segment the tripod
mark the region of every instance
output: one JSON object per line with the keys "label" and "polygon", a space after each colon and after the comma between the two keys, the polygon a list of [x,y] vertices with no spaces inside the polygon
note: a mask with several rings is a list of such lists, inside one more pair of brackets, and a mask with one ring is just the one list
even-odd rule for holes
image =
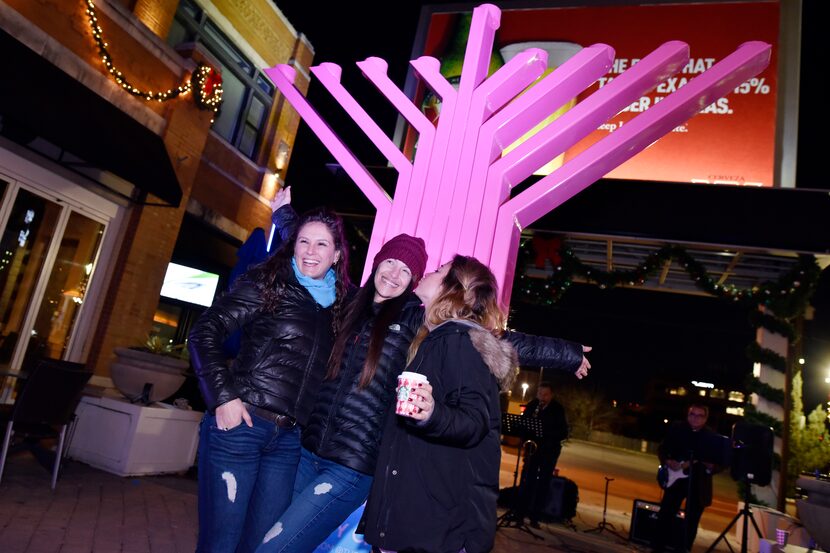
{"label": "tripod", "polygon": [[585,531],[587,533],[595,532],[600,533],[606,531],[623,540],[627,540],[617,532],[614,525],[606,520],[609,484],[615,478],[610,478],[604,475],[605,483],[604,502],[603,513],[601,522],[596,527]]}
{"label": "tripod", "polygon": [[[497,527],[515,528],[527,533],[537,540],[543,540],[543,537],[532,531],[524,522],[520,503],[522,499],[521,491],[528,485],[526,471],[523,472],[517,488],[520,460],[524,449],[530,450],[525,456],[533,455],[537,447],[537,442],[542,436],[542,428],[539,420],[528,417],[523,417],[519,415],[504,413],[502,417],[502,435],[517,436],[524,440],[518,445],[516,466],[514,473],[514,495],[511,502],[511,507],[497,519]],[[533,487],[531,501],[535,498],[535,487]]]}
{"label": "tripod", "polygon": [[750,519],[760,541],[763,537],[750,507],[752,474],[746,474],[744,477],[744,504],[741,510],[706,551],[706,553],[712,552],[720,541],[724,539],[731,552],[732,548],[725,536],[736,522],[741,518],[743,519],[742,524],[742,534],[741,553],[747,553],[748,541],[748,523]]}

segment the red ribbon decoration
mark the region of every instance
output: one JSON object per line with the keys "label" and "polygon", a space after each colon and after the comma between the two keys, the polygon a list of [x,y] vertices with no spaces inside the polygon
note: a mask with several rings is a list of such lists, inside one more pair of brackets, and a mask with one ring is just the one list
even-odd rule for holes
{"label": "red ribbon decoration", "polygon": [[547,239],[539,236],[533,236],[532,241],[532,246],[536,255],[534,264],[537,269],[544,269],[546,260],[550,260],[553,268],[557,267],[562,263],[562,258],[560,253],[562,245],[561,239],[556,237]]}

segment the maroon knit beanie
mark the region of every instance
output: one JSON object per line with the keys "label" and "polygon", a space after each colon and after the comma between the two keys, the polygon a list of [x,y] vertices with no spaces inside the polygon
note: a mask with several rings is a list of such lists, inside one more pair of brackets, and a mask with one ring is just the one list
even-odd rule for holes
{"label": "maroon knit beanie", "polygon": [[416,285],[423,276],[425,270],[427,259],[427,254],[425,248],[425,244],[423,239],[405,234],[399,234],[385,243],[374,257],[372,268],[373,273],[382,261],[389,259],[396,259],[401,261],[407,265],[411,272],[413,285]]}

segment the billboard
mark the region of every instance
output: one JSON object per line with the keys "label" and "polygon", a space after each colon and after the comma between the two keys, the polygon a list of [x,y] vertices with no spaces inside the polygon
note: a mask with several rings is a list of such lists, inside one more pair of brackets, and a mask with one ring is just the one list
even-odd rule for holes
{"label": "billboard", "polygon": [[[772,61],[764,72],[739,86],[730,94],[703,108],[702,112],[608,174],[606,178],[750,186],[772,186],[774,182],[776,111],[778,80],[779,0],[755,2],[726,2],[564,7],[529,7],[515,10],[509,2],[502,7],[501,23],[496,35],[490,69],[494,71],[517,52],[529,47],[543,48],[549,54],[549,68],[561,63],[584,46],[599,43],[609,44],[616,52],[614,64],[609,72],[572,101],[572,105],[596,91],[662,44],[672,40],[682,40],[690,45],[690,60],[682,70],[627,107],[565,152],[564,159],[556,160],[537,174],[545,174],[627,123],[639,113],[654,105],[748,41],[762,41],[773,45]],[[441,72],[451,81],[459,74],[472,6],[470,12],[438,11],[447,7],[436,6],[426,7],[413,56],[426,55],[441,59]],[[419,83],[414,93],[415,99],[430,116],[440,116],[440,103]],[[404,133],[404,151],[410,154],[417,145],[417,135],[411,128]],[[550,121],[570,105],[552,108]]]}

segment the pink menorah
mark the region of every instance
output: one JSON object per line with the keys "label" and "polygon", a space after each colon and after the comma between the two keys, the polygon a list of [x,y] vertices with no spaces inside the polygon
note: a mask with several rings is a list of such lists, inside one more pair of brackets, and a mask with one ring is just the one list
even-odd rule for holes
{"label": "pink menorah", "polygon": [[668,41],[507,154],[502,152],[562,105],[578,95],[608,71],[614,60],[614,49],[601,43],[586,47],[529,89],[547,68],[547,53],[533,47],[514,57],[488,78],[487,73],[496,30],[500,22],[500,9],[486,3],[474,9],[459,87],[454,87],[441,75],[439,60],[425,56],[410,62],[420,77],[442,101],[441,114],[436,126],[387,76],[387,62],[373,56],[356,65],[419,134],[418,149],[410,161],[340,83],[341,67],[328,62],[312,68],[311,72],[336,99],[399,173],[392,199],[293,84],[296,71],[284,64],[265,71],[377,210],[362,280],[368,278],[373,257],[385,240],[403,231],[424,238],[429,256],[428,270],[439,266],[456,254],[472,255],[490,266],[499,281],[503,305],[509,305],[521,231],[688,119],[769,65],[771,45],[749,41],[688,83],[531,186],[511,198],[511,189],[654,87],[684,67],[690,57],[687,43]]}

